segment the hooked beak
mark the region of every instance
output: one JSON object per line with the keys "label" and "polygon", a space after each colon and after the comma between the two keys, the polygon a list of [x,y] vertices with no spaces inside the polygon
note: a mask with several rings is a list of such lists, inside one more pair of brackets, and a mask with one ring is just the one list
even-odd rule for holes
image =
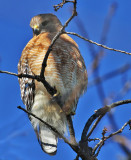
{"label": "hooked beak", "polygon": [[33,33],[36,35],[38,35],[40,33],[39,26],[38,25],[34,25],[33,29]]}

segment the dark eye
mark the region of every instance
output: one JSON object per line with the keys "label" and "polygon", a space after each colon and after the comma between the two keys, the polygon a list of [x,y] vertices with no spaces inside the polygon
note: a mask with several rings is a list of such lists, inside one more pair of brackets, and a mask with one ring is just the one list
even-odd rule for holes
{"label": "dark eye", "polygon": [[42,26],[46,26],[48,23],[48,21],[44,21],[43,23],[42,21]]}

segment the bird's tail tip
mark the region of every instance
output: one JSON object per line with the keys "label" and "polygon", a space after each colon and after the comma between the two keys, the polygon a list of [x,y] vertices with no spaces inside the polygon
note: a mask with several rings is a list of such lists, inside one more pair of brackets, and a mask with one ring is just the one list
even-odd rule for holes
{"label": "bird's tail tip", "polygon": [[42,150],[46,153],[50,155],[55,155],[57,152],[57,145],[58,139],[54,132],[49,129],[46,127],[41,127],[39,134],[40,133],[39,137],[40,135],[39,139],[40,137],[40,143]]}
{"label": "bird's tail tip", "polygon": [[55,155],[56,155],[57,151],[57,145],[54,145],[50,144],[53,146],[49,146],[48,144],[42,144],[41,147],[44,152],[52,156]]}

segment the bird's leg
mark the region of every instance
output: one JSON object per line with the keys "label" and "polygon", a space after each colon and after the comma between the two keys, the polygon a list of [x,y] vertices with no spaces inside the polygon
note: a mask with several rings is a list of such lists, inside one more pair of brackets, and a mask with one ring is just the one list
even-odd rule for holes
{"label": "bird's leg", "polygon": [[71,115],[67,115],[66,118],[67,116],[67,121],[69,129],[70,135],[70,140],[71,144],[76,145],[77,145],[77,143],[75,137],[75,133],[72,120]]}

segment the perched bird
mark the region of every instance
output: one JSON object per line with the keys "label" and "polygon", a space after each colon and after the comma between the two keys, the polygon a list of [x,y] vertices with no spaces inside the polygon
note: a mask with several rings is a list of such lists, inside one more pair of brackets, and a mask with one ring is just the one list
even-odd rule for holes
{"label": "perched bird", "polygon": [[[56,41],[49,56],[47,61],[47,65],[44,75],[47,82],[58,91],[53,97],[49,94],[43,84],[43,83],[37,81],[30,78],[22,77],[24,78],[19,78],[19,82],[21,91],[21,96],[27,110],[31,112],[46,122],[54,127],[59,133],[63,134],[66,132],[67,124],[67,115],[73,115],[75,112],[77,104],[79,97],[83,94],[87,87],[87,73],[84,61],[79,51],[78,46],[74,40],[66,34],[62,34]],[[36,16],[31,19],[30,26],[33,31],[33,38],[28,42],[23,51],[20,59],[18,65],[18,74],[40,75],[43,60],[53,38],[56,34],[62,28],[62,24],[56,16],[52,14],[41,14]],[[58,135],[46,126],[41,122],[35,118],[29,115],[29,118],[36,133],[39,142],[44,152],[52,155],[56,154],[57,149]],[[57,98],[59,98],[60,104],[57,103]]]}

